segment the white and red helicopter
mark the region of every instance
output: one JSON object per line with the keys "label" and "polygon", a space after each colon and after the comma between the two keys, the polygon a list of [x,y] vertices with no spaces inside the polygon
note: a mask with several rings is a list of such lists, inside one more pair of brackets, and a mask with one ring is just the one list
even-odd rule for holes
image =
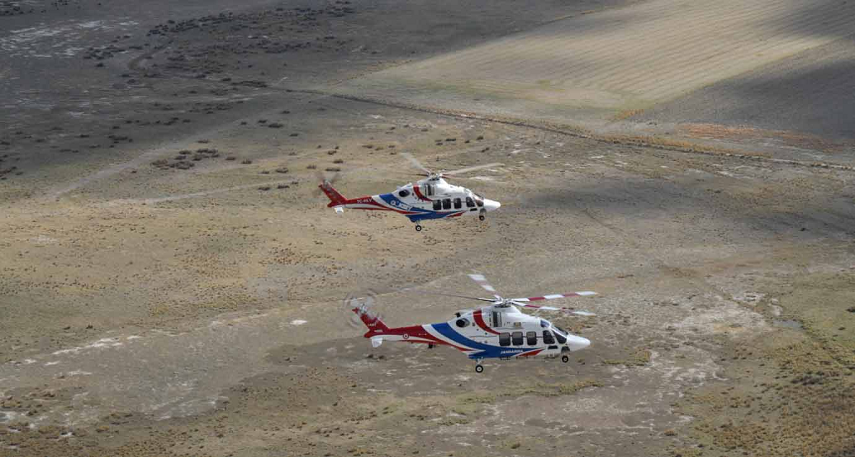
{"label": "white and red helicopter", "polygon": [[428,219],[438,219],[459,217],[465,215],[476,215],[483,221],[487,212],[495,211],[501,206],[499,202],[487,199],[464,187],[449,184],[443,177],[456,175],[481,169],[503,165],[498,162],[439,173],[431,172],[409,153],[402,153],[417,168],[421,170],[426,178],[400,187],[394,192],[350,199],[346,198],[333,187],[325,178],[319,186],[330,200],[328,207],[335,209],[337,213],[343,212],[344,208],[366,210],[393,211],[407,216],[415,225],[416,231],[422,231],[420,221]]}
{"label": "white and red helicopter", "polygon": [[593,296],[595,292],[587,291],[522,298],[503,299],[481,274],[469,274],[471,278],[489,292],[494,294],[494,298],[482,298],[440,293],[425,293],[490,302],[489,306],[458,311],[453,319],[446,322],[391,328],[386,325],[379,316],[370,309],[374,301],[373,297],[345,299],[345,303],[369,329],[363,336],[370,339],[373,347],[378,347],[385,341],[394,341],[427,344],[429,348],[439,345],[450,346],[463,352],[476,362],[475,370],[479,373],[483,372],[482,360],[490,358],[506,359],[540,357],[551,358],[560,357],[565,364],[569,361],[569,353],[583,349],[591,345],[588,339],[574,335],[544,319],[521,312],[517,306],[542,311],[561,311],[581,316],[594,316],[592,313],[566,308],[534,305],[530,302],[568,297]]}

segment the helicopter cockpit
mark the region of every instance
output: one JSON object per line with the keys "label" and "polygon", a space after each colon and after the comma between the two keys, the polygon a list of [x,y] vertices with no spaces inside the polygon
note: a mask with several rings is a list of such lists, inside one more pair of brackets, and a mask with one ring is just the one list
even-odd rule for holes
{"label": "helicopter cockpit", "polygon": [[544,319],[541,319],[540,324],[542,328],[546,328],[552,331],[555,338],[559,344],[563,344],[567,342],[568,332],[565,330],[559,327]]}
{"label": "helicopter cockpit", "polygon": [[477,206],[477,207],[482,208],[484,205],[484,198],[476,193],[472,192],[472,198]]}

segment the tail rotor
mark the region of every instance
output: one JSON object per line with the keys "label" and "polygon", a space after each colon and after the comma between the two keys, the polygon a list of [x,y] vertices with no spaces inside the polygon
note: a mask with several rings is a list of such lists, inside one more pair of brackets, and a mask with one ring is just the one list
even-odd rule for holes
{"label": "tail rotor", "polygon": [[343,300],[343,305],[346,312],[348,325],[353,328],[358,329],[364,328],[364,323],[363,316],[367,317],[370,321],[377,321],[382,319],[382,316],[374,309],[378,296],[376,292],[370,289],[364,293],[349,293]]}
{"label": "tail rotor", "polygon": [[317,181],[320,185],[314,190],[314,196],[319,197],[323,192],[322,186],[330,186],[340,179],[341,175],[341,172],[336,172],[329,176],[328,176],[323,172],[317,169],[315,174]]}

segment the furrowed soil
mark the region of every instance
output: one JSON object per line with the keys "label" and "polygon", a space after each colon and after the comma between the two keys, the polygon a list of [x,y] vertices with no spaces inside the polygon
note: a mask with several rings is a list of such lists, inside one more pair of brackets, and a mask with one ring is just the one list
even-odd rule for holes
{"label": "furrowed soil", "polygon": [[[847,58],[844,38],[854,10],[847,4],[802,5],[774,0],[747,5],[659,0],[640,2],[398,2],[343,0],[328,2],[136,2],[0,2],[0,95],[0,456],[401,456],[852,455],[855,451],[855,272],[853,179],[849,143],[827,130],[804,128],[784,115],[770,123],[730,124],[688,107],[646,111],[653,104],[718,90],[719,85],[777,74],[795,54],[822,52],[824,66]],[[390,326],[446,321],[472,303],[418,292],[478,294],[471,272],[483,273],[504,296],[526,296],[594,289],[599,295],[560,303],[597,314],[592,317],[546,316],[593,343],[564,364],[557,360],[486,361],[484,374],[456,350],[388,344],[373,349],[342,300],[349,294],[376,293],[378,310]],[[503,164],[452,180],[503,204],[487,218],[426,222],[421,233],[399,214],[330,210],[317,188],[320,173],[347,197],[387,192],[415,178],[403,152],[410,152],[432,169],[445,170],[496,162]],[[834,71],[830,80],[842,94],[848,83]]]}

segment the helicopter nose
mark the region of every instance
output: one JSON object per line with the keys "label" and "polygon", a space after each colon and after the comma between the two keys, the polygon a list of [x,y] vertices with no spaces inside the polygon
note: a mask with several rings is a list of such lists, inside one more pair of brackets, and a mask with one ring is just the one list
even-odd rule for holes
{"label": "helicopter nose", "polygon": [[502,205],[497,201],[490,200],[488,199],[484,199],[484,207],[488,212],[497,210]]}
{"label": "helicopter nose", "polygon": [[590,340],[585,338],[571,335],[569,335],[567,339],[567,345],[571,351],[576,351],[587,348],[590,344]]}

